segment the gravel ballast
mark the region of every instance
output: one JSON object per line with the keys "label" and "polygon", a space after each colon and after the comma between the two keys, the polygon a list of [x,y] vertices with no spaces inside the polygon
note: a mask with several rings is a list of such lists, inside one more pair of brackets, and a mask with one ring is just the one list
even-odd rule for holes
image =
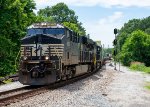
{"label": "gravel ballast", "polygon": [[[135,72],[131,71],[127,68],[121,66],[120,71],[115,71],[113,66],[109,66],[107,63],[106,70],[104,69],[89,77],[69,85],[53,90],[49,90],[45,93],[28,98],[22,101],[21,101],[8,105],[8,107],[150,107],[150,90],[146,89],[145,86],[146,82],[150,82],[150,75],[139,72]],[[119,68],[117,64],[117,69]]]}
{"label": "gravel ballast", "polygon": [[35,96],[16,103],[13,103],[10,105],[7,106],[14,107],[53,107],[111,107],[111,106],[105,97],[106,95],[104,89],[106,89],[106,87],[112,80],[113,75],[111,71],[107,71],[107,72],[105,70],[97,72],[95,75],[94,75],[84,79],[72,84],[62,87],[58,89],[53,90],[49,90],[48,92],[38,95]]}

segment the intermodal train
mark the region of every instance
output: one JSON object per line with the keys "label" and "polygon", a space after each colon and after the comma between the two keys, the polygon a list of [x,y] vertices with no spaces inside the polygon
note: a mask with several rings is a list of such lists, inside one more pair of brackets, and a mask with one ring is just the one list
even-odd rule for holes
{"label": "intermodal train", "polygon": [[81,36],[77,33],[66,27],[60,24],[55,24],[44,22],[40,22],[42,23],[35,23],[28,27],[27,30],[27,35],[23,38],[21,40],[20,56],[19,73],[19,80],[22,84],[27,85],[47,85],[51,83],[53,83],[57,81],[66,80],[85,73],[94,71],[95,70],[101,68],[102,64],[102,46],[96,42],[95,42],[91,39],[90,39],[85,36]]}

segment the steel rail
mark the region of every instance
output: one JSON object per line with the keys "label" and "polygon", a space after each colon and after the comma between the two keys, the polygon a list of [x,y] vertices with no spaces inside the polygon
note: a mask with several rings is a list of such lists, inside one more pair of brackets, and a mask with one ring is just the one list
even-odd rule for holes
{"label": "steel rail", "polygon": [[19,91],[25,89],[29,88],[31,86],[24,86],[26,87],[22,87],[10,90],[0,92],[0,96],[8,94]]}

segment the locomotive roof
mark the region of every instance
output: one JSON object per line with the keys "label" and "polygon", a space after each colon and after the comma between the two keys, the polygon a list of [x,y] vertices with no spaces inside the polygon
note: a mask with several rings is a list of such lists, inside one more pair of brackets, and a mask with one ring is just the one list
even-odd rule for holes
{"label": "locomotive roof", "polygon": [[54,23],[44,22],[40,22],[38,23],[34,23],[27,28],[27,29],[36,28],[65,28],[71,31],[71,32],[75,32],[73,30],[69,29],[69,28],[64,26],[64,25],[58,23]]}
{"label": "locomotive roof", "polygon": [[65,28],[63,25],[54,23],[42,22],[38,23],[35,23],[29,26],[28,29],[35,28]]}

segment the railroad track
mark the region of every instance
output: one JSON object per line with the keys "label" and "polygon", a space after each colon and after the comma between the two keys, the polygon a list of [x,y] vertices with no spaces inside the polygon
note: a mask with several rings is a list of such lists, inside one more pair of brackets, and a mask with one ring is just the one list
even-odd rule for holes
{"label": "railroad track", "polygon": [[2,92],[0,92],[0,97],[6,95],[7,94],[11,94],[11,93],[19,91],[25,89],[27,89],[31,86],[25,86],[27,87],[23,87],[10,90]]}
{"label": "railroad track", "polygon": [[50,90],[58,88],[72,83],[87,77],[97,72],[99,70],[95,70],[95,71],[84,74],[73,78],[67,80],[61,81],[54,83],[51,84],[47,86],[35,87],[33,87],[29,86],[16,89],[8,91],[2,92],[0,94],[0,107],[3,106],[9,105],[10,103],[14,103],[33,96],[38,95],[42,93],[46,92]]}
{"label": "railroad track", "polygon": [[35,87],[28,86],[20,88],[19,88],[3,92],[0,93],[0,107],[3,106],[10,105],[8,104],[12,103],[25,99],[38,94],[42,93],[44,90],[45,88],[46,90],[46,86],[44,87],[45,86],[41,87]]}

